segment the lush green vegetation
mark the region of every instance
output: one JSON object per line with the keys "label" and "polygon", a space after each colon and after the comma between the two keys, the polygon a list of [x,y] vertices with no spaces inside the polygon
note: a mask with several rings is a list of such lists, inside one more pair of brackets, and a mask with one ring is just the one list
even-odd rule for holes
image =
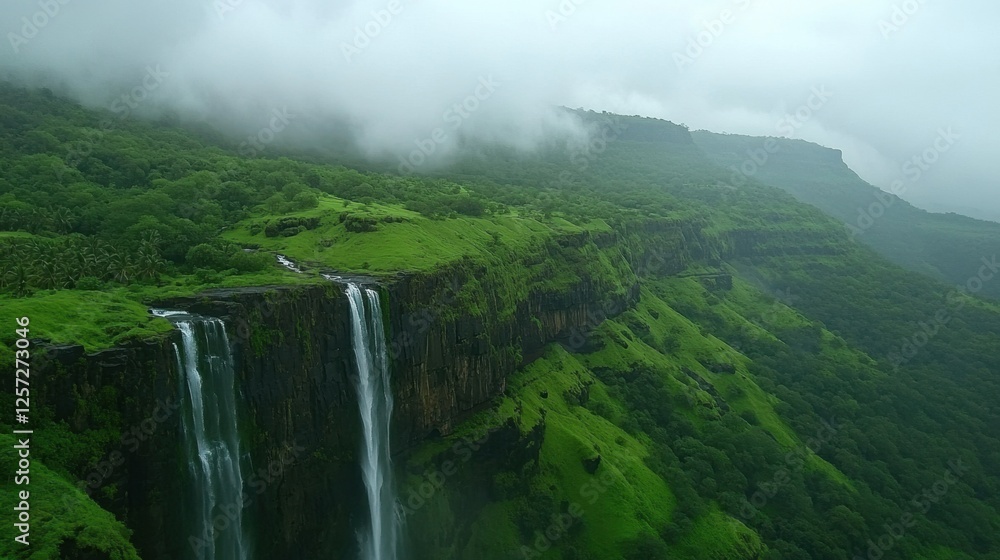
{"label": "lush green vegetation", "polygon": [[[0,499],[12,508],[20,502],[19,492],[28,489],[30,506],[29,513],[30,531],[28,537],[29,547],[14,541],[14,537],[21,534],[12,523],[5,523],[0,531],[0,553],[5,558],[23,560],[48,560],[56,558],[106,558],[110,560],[139,560],[139,556],[129,540],[131,532],[111,514],[102,509],[81,490],[68,482],[65,478],[51,471],[35,458],[31,463],[30,486],[16,486],[9,481],[0,486]],[[9,473],[17,471],[17,457],[6,452],[0,460],[0,468]],[[0,444],[6,449],[13,449],[17,441],[5,433],[0,436]]]}
{"label": "lush green vegetation", "polygon": [[[553,345],[509,380],[506,394],[443,441],[433,441],[407,455],[404,498],[447,459],[461,464],[407,520],[417,558],[690,559],[845,560],[864,555],[902,516],[913,516],[900,539],[892,537],[881,558],[990,558],[1000,544],[1000,454],[996,350],[1000,345],[1000,307],[889,263],[851,239],[840,223],[765,182],[771,182],[830,211],[805,193],[832,185],[855,205],[863,192],[848,184],[840,164],[793,143],[754,177],[734,188],[727,165],[743,149],[681,127],[651,119],[579,113],[606,142],[524,155],[493,146],[428,175],[400,177],[378,168],[348,169],[315,152],[305,158],[245,159],[213,135],[181,131],[168,122],[123,121],[100,133],[102,116],[44,92],[0,86],[0,303],[4,316],[31,316],[33,336],[94,350],[166,333],[170,325],[147,315],[147,304],[216,287],[319,282],[317,274],[295,274],[277,265],[274,254],[287,255],[306,268],[390,277],[397,273],[432,274],[461,269],[469,278],[445,313],[498,321],[531,291],[559,296],[585,276],[607,294],[620,295],[637,280],[643,284],[639,304],[577,335],[584,344]],[[112,558],[135,558],[124,527],[69,484],[120,436],[113,396],[95,396],[86,405],[97,424],[76,430],[39,410],[49,441],[38,446],[38,553],[68,557],[96,550]],[[954,280],[965,256],[990,249],[985,226],[922,225],[903,250],[901,229],[869,237],[874,245],[908,267]],[[506,429],[518,434],[498,456],[456,453],[454,444]],[[960,459],[964,470],[935,502],[918,501]],[[640,262],[647,250],[677,256],[668,277]],[[10,363],[10,333],[4,333],[0,363]],[[56,495],[78,495],[72,512]],[[5,504],[15,490],[9,481],[0,487]],[[888,213],[878,227],[895,223]]]}
{"label": "lush green vegetation", "polygon": [[[919,209],[898,197],[880,190],[863,181],[843,162],[840,152],[799,140],[774,139],[776,152],[768,154],[764,165],[748,164],[755,152],[760,160],[765,139],[736,135],[724,135],[698,130],[692,134],[697,145],[730,173],[725,182],[739,185],[747,179],[737,170],[745,165],[754,172],[753,178],[783,189],[802,201],[814,205],[841,222],[855,239],[870,246],[891,260],[914,271],[964,286],[980,272],[982,258],[991,259],[1000,251],[1000,224],[953,214],[930,213]],[[1000,296],[1000,282],[985,282],[980,293],[996,298]],[[901,175],[897,190],[902,197],[914,182],[913,175]]]}
{"label": "lush green vegetation", "polygon": [[[977,497],[977,488],[996,488],[997,474],[972,451],[995,453],[997,440],[981,441],[995,417],[981,415],[986,398],[937,376],[921,379],[892,373],[891,365],[870,356],[783,303],[738,279],[732,291],[703,286],[697,279],[649,279],[639,307],[606,322],[590,335],[585,354],[572,354],[558,345],[512,380],[507,396],[449,440],[460,447],[490,426],[518,423],[527,437],[544,418],[545,432],[539,461],[496,467],[483,458],[465,463],[415,519],[413,534],[422,557],[510,558],[509,551],[528,546],[527,558],[656,558],[629,553],[633,545],[686,558],[850,558],[867,555],[868,539],[876,541],[903,515],[914,515],[914,525],[882,551],[885,558],[913,558],[927,549],[923,543],[939,543],[943,554],[972,557],[1000,526],[995,497]],[[535,545],[541,534],[605,473],[620,483],[547,548]],[[414,457],[407,491],[415,492],[457,454],[451,449],[440,454]],[[941,501],[911,501],[938,482],[955,459],[968,466]],[[959,393],[975,414],[949,413],[951,399],[914,398],[914,385],[933,389],[939,398]],[[442,550],[434,525],[456,526],[457,540]],[[947,432],[933,430],[930,418],[943,419],[949,417]],[[585,464],[600,455],[598,472],[590,474]],[[979,518],[974,532],[955,520]],[[487,487],[489,499],[468,499]],[[483,464],[490,464],[493,480],[484,479]],[[476,540],[489,533],[489,544]],[[977,387],[996,387],[977,380]]]}

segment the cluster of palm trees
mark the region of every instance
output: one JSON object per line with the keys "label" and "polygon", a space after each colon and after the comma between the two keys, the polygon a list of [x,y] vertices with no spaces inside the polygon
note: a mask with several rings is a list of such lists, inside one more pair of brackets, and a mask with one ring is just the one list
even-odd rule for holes
{"label": "cluster of palm trees", "polygon": [[78,220],[72,211],[64,207],[46,209],[37,207],[19,207],[5,204],[0,206],[0,231],[27,231],[31,233],[39,233],[47,231],[63,234],[67,234],[73,231]]}
{"label": "cluster of palm trees", "polygon": [[92,288],[94,283],[114,282],[125,285],[138,281],[157,280],[167,264],[158,250],[159,236],[154,232],[148,232],[139,243],[129,247],[110,243],[97,238],[74,235],[56,240],[37,238],[9,240],[0,245],[0,291],[9,292],[19,297],[28,295],[35,289],[58,289],[84,287]]}

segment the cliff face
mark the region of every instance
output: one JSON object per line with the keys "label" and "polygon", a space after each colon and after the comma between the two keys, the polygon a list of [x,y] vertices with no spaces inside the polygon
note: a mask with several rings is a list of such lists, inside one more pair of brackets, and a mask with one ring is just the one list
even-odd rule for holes
{"label": "cliff face", "polygon": [[[447,316],[448,306],[458,306],[454,295],[462,284],[484,272],[473,270],[465,274],[457,273],[421,278],[407,278],[390,288],[392,337],[391,348],[397,405],[395,414],[397,450],[415,444],[431,436],[448,434],[454,426],[505,389],[505,377],[526,361],[530,361],[549,342],[571,338],[575,329],[588,328],[611,308],[622,312],[638,300],[639,286],[633,283],[624,294],[607,294],[593,283],[585,279],[563,291],[534,290],[516,304],[505,320],[490,321],[508,306],[497,298],[486,301],[483,316]],[[407,302],[428,302],[432,305],[406,309]]]}
{"label": "cliff face", "polygon": [[[399,276],[379,286],[389,331],[387,338],[394,377],[393,449],[396,453],[445,433],[504,391],[506,377],[555,340],[570,345],[584,344],[588,332],[636,303],[640,294],[636,274],[669,274],[683,270],[689,261],[732,252],[700,237],[696,228],[657,224],[637,230],[612,234],[566,236],[526,257],[516,270],[533,271],[555,255],[574,273],[557,282],[537,281],[561,271],[546,272],[512,293],[511,279],[487,266],[461,263],[428,274]],[[356,522],[367,505],[356,460],[360,430],[353,380],[356,370],[351,342],[349,306],[342,286],[332,283],[313,286],[218,290],[193,298],[161,302],[158,307],[182,309],[225,320],[234,351],[246,489],[244,507],[258,557],[351,558],[356,554]],[[162,402],[175,402],[179,387],[170,340],[159,340],[84,357],[79,349],[59,349],[44,376],[42,400],[55,405],[56,416],[80,431],[90,425],[81,403],[106,388],[115,388],[124,426],[139,425]],[[125,462],[108,480],[127,490],[121,497],[100,502],[135,530],[134,540],[145,558],[183,557],[189,539],[178,537],[184,466],[178,443],[178,417],[167,416],[138,451],[125,453]],[[603,272],[598,274],[595,259],[603,262]],[[749,245],[736,251],[753,251]]]}
{"label": "cliff face", "polygon": [[[352,558],[356,552],[356,520],[364,519],[365,496],[357,464],[360,428],[353,379],[356,374],[348,303],[342,286],[332,283],[316,287],[211,291],[198,300],[174,301],[170,305],[225,319],[230,328],[241,394],[246,407],[244,444],[250,456],[248,517],[257,528],[257,553],[269,556]],[[633,281],[624,291],[584,274],[565,286],[531,288],[517,301],[507,301],[490,282],[486,270],[462,263],[425,275],[401,276],[380,286],[384,311],[388,316],[387,342],[393,373],[393,450],[398,453],[433,437],[442,435],[504,391],[506,377],[550,342],[571,337],[576,329],[593,329],[607,314],[621,312],[638,301],[639,288]],[[463,300],[465,288],[474,282],[486,295],[473,312]],[[590,245],[594,240],[582,239],[567,243]]]}
{"label": "cliff face", "polygon": [[186,490],[182,484],[183,466],[180,462],[178,382],[172,345],[168,339],[159,339],[85,355],[80,346],[51,346],[43,357],[34,362],[32,392],[36,401],[50,406],[55,418],[64,422],[73,431],[113,426],[119,430],[96,460],[77,466],[76,485],[105,508],[115,513],[134,533],[134,542],[145,558],[159,560],[178,557],[178,550],[187,543],[176,538],[166,540],[165,535],[180,535],[183,525],[179,499]]}

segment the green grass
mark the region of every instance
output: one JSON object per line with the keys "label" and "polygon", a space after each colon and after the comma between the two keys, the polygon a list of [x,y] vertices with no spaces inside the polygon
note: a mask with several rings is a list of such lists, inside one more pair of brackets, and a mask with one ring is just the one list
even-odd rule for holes
{"label": "green grass", "polygon": [[[5,318],[28,317],[31,321],[30,338],[44,339],[56,344],[80,344],[88,353],[113,347],[129,341],[145,339],[169,332],[172,328],[167,320],[151,317],[148,312],[149,306],[160,300],[183,297],[191,297],[210,289],[290,285],[317,284],[326,282],[316,274],[294,274],[275,263],[274,267],[264,272],[235,275],[212,275],[208,278],[200,278],[194,275],[172,277],[164,276],[159,284],[134,284],[127,287],[110,287],[102,291],[79,290],[50,290],[37,292],[27,297],[17,298],[6,295],[0,296],[0,311]],[[0,331],[0,364],[9,364],[12,358],[10,348],[14,341],[14,324],[12,320],[10,327]]]}
{"label": "green grass", "polygon": [[[574,233],[582,231],[611,231],[604,222],[593,222],[584,228],[559,219],[543,222],[515,214],[482,218],[460,217],[445,219],[431,219],[396,205],[351,203],[325,194],[316,209],[279,216],[260,216],[246,220],[224,234],[227,240],[284,254],[296,261],[324,266],[339,271],[380,275],[406,271],[427,271],[467,258],[481,258],[497,252],[497,241],[507,251],[523,251],[557,234]],[[249,229],[254,226],[262,227],[268,221],[287,217],[310,218],[318,217],[322,220],[317,228],[289,237],[267,237],[263,231],[253,235]],[[340,219],[342,214],[379,221],[376,231],[358,233],[348,231]]]}
{"label": "green grass", "polygon": [[0,233],[0,241],[11,240],[23,240],[32,239],[38,237],[33,234],[25,232],[13,232],[5,231]]}
{"label": "green grass", "polygon": [[113,292],[124,294],[131,299],[144,302],[153,302],[170,298],[189,297],[214,289],[304,285],[321,284],[327,283],[320,275],[308,272],[301,274],[294,273],[279,265],[276,260],[274,266],[268,270],[259,272],[227,275],[210,275],[205,280],[195,275],[185,275],[173,277],[163,277],[159,285],[137,284],[122,288],[115,288]]}
{"label": "green grass", "polygon": [[740,522],[713,508],[706,514],[696,519],[692,532],[679,543],[672,551],[672,558],[726,560],[739,560],[759,557],[764,546],[758,534]]}
{"label": "green grass", "polygon": [[[581,536],[583,547],[602,558],[616,558],[621,552],[623,542],[633,538],[641,532],[655,530],[667,522],[676,503],[666,483],[648,468],[644,461],[648,453],[645,442],[639,441],[611,422],[583,407],[567,403],[564,396],[569,390],[587,382],[598,383],[591,373],[574,357],[558,346],[551,346],[543,358],[535,362],[511,381],[517,387],[516,394],[522,403],[527,425],[540,418],[541,410],[546,410],[546,436],[542,452],[542,487],[555,486],[554,499],[578,503],[584,511],[583,522],[586,529]],[[595,475],[588,474],[583,467],[583,460],[602,456],[601,466]],[[605,475],[611,479],[611,486],[596,486]],[[541,397],[547,391],[548,398]]]}
{"label": "green grass", "polygon": [[[593,334],[602,346],[589,354],[570,354],[560,345],[549,345],[544,355],[509,379],[506,395],[491,408],[458,427],[452,437],[426,445],[410,456],[410,464],[434,463],[454,442],[479,436],[515,417],[525,435],[544,418],[546,428],[539,472],[524,476],[531,482],[517,496],[491,502],[470,519],[452,508],[465,490],[459,479],[446,486],[436,505],[427,507],[425,523],[469,528],[447,548],[436,548],[437,557],[505,558],[504,553],[526,545],[533,550],[534,537],[526,538],[517,527],[523,502],[577,503],[583,508],[582,531],[559,540],[539,557],[559,560],[574,550],[585,550],[589,557],[619,559],[637,537],[656,534],[672,521],[672,513],[678,505],[669,484],[646,465],[653,443],[645,434],[628,432],[622,427],[630,412],[627,404],[603,380],[606,375],[627,377],[636,370],[656,371],[670,396],[684,396],[688,404],[677,410],[701,430],[722,419],[723,414],[736,415],[752,412],[758,425],[786,450],[806,449],[807,434],[797,434],[777,411],[782,401],[760,387],[750,370],[751,360],[712,333],[744,328],[757,337],[781,343],[768,329],[805,327],[813,324],[791,308],[736,277],[731,291],[714,293],[707,290],[697,278],[648,279],[638,306],[602,323]],[[707,502],[707,510],[692,519],[693,525],[669,550],[678,557],[697,559],[751,559],[766,549],[756,531],[722,512],[718,504]],[[832,358],[876,373],[871,358],[842,344],[842,340],[822,330],[822,350]],[[855,491],[853,484],[843,473],[811,450],[806,455],[805,468]],[[582,499],[581,491],[603,474],[611,483],[593,504]],[[717,407],[716,397],[683,371],[691,371],[712,387],[731,409],[725,413]],[[589,388],[589,403],[582,407],[567,397],[586,384]],[[584,470],[583,461],[601,455],[601,467],[594,476]],[[713,363],[732,364],[736,373],[715,373],[706,366]],[[687,317],[677,309],[697,310],[699,317]],[[420,483],[419,477],[410,477],[409,483]]]}
{"label": "green grass", "polygon": [[[520,424],[525,431],[540,422],[544,409],[546,427],[539,472],[531,481],[530,492],[523,498],[532,501],[545,497],[555,503],[576,504],[583,513],[578,522],[584,527],[578,538],[557,539],[552,549],[540,552],[543,558],[559,558],[569,545],[585,548],[602,558],[621,558],[622,544],[642,532],[651,531],[667,522],[676,503],[666,483],[646,466],[647,443],[631,436],[610,421],[566,400],[567,392],[588,382],[601,385],[582,364],[559,346],[550,346],[545,355],[510,379],[510,394],[493,409],[479,414],[443,445],[439,442],[433,449],[442,450],[464,437],[481,433],[489,426],[498,426],[515,414],[516,405],[521,405]],[[536,535],[524,542],[516,525],[519,512],[518,501],[509,499],[492,503],[477,515],[467,542],[461,545],[467,553],[459,558],[509,558],[524,546],[533,547]],[[585,471],[583,460],[602,456],[601,464],[595,475]],[[447,508],[441,509],[439,501],[437,509],[428,506],[425,515],[442,516],[442,521],[455,515]],[[425,460],[426,450],[411,457],[410,463]],[[544,533],[548,526],[539,526],[538,533]],[[458,491],[451,484],[444,491]],[[606,398],[606,393],[591,398]]]}
{"label": "green grass", "polygon": [[57,344],[81,344],[88,353],[130,340],[154,337],[171,331],[172,327],[167,320],[151,317],[146,306],[125,296],[120,292],[70,291],[39,292],[30,298],[0,297],[0,306],[3,316],[11,320],[9,327],[0,332],[0,340],[4,341],[0,349],[0,363],[9,363],[12,359],[12,348],[15,336],[13,318],[27,316],[30,320],[30,338],[42,338]]}
{"label": "green grass", "polygon": [[[102,509],[83,492],[44,466],[37,458],[33,458],[30,468],[30,485],[15,486],[12,476],[17,469],[15,454],[12,449],[16,442],[14,438],[0,433],[0,446],[7,450],[0,459],[0,469],[9,474],[0,485],[0,501],[9,509],[20,501],[19,491],[29,491],[30,515],[29,547],[13,541],[18,533],[11,522],[0,523],[0,557],[12,560],[49,560],[62,557],[60,546],[69,541],[75,542],[76,548],[89,557],[98,557],[113,560],[138,560],[139,556],[129,540],[131,532],[111,514]],[[13,519],[13,513],[8,509],[6,519]]]}

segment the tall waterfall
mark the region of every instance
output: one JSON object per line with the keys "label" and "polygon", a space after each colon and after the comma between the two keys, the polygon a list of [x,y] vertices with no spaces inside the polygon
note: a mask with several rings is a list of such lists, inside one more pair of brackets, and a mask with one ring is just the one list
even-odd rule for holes
{"label": "tall waterfall", "polygon": [[352,318],[353,345],[358,366],[358,378],[356,386],[364,435],[362,451],[362,472],[369,504],[370,530],[362,541],[362,557],[366,560],[396,560],[401,527],[392,480],[389,443],[390,421],[393,406],[381,308],[378,293],[370,289],[361,290],[356,284],[348,284],[346,290],[350,303]]}
{"label": "tall waterfall", "polygon": [[190,526],[186,539],[191,557],[198,560],[248,560],[249,552],[245,539],[243,524],[243,481],[240,464],[240,441],[237,426],[233,362],[224,322],[217,319],[200,317],[179,312],[153,310],[155,315],[168,318],[181,332],[181,345],[174,344],[178,371],[181,375],[182,444],[185,450],[192,485],[193,509],[189,511]]}

